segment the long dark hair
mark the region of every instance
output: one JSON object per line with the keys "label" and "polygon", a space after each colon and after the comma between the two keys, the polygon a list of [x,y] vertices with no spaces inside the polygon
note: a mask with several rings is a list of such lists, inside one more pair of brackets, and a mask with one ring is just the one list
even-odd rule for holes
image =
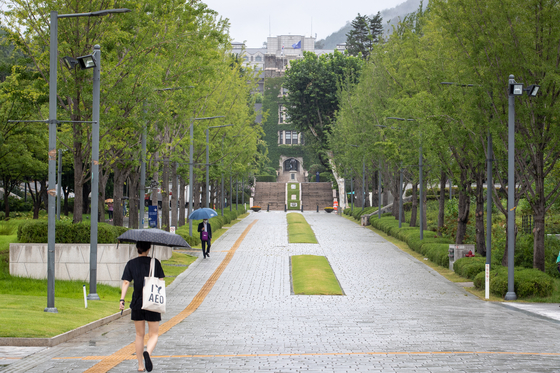
{"label": "long dark hair", "polygon": [[150,242],[140,241],[136,243],[136,246],[138,254],[141,254],[148,251],[151,247],[151,243]]}

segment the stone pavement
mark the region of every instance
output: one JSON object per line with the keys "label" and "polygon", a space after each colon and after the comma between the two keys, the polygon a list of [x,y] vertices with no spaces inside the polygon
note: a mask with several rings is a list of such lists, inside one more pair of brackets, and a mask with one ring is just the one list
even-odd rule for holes
{"label": "stone pavement", "polygon": [[[231,228],[215,242],[209,259],[198,259],[168,289],[168,312],[163,316],[162,326],[198,299],[198,308],[160,337],[153,358],[155,372],[484,372],[560,372],[560,357],[558,340],[560,312],[558,305],[502,304],[482,301],[397,248],[367,228],[333,214],[308,212],[304,215],[316,234],[319,244],[288,244],[285,212],[254,213]],[[134,356],[116,356],[112,354],[134,341],[134,325],[129,319],[120,319],[54,348],[45,348],[5,366],[5,372],[68,372],[103,371],[97,363],[114,359],[116,365],[110,372],[135,372],[137,365]],[[291,294],[289,256],[300,254],[322,255],[327,257],[344,291],[345,296],[300,296]],[[236,252],[228,251],[255,220]],[[207,284],[211,286],[203,298],[195,297]]]}

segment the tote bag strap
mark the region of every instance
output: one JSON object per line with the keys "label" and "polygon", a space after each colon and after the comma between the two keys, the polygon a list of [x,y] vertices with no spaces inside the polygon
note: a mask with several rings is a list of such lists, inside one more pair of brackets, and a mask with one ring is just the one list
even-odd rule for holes
{"label": "tote bag strap", "polygon": [[154,277],[155,263],[155,258],[153,257],[152,256],[150,264],[149,277]]}

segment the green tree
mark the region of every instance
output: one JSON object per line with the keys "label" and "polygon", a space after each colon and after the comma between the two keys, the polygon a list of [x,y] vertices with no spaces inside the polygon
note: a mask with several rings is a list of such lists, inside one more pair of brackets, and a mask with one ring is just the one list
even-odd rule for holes
{"label": "green tree", "polygon": [[362,16],[358,13],[358,16],[351,22],[352,28],[347,35],[346,48],[349,54],[353,56],[357,56],[361,54],[362,58],[368,59],[374,44],[378,43],[383,32],[382,18],[379,11],[375,16],[370,17],[366,15]]}
{"label": "green tree", "polygon": [[290,67],[286,72],[284,86],[288,91],[286,98],[286,110],[291,122],[299,132],[303,132],[306,140],[306,146],[311,146],[318,155],[323,166],[332,170],[336,180],[341,180],[331,164],[333,153],[329,146],[328,138],[335,120],[335,114],[339,107],[339,89],[344,86],[356,84],[359,79],[363,64],[361,59],[335,51],[334,53],[320,56],[310,52],[304,52],[304,59],[293,61]]}

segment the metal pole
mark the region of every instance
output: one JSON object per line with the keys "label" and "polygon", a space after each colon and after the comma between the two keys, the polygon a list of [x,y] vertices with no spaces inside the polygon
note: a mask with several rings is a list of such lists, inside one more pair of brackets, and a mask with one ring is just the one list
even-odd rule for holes
{"label": "metal pole", "polygon": [[242,203],[243,207],[245,207],[244,196],[244,176],[242,176]]}
{"label": "metal pole", "polygon": [[351,179],[351,214],[353,214],[354,198],[353,181],[353,176]]}
{"label": "metal pole", "polygon": [[62,168],[62,151],[60,148],[58,151],[58,173],[57,194],[57,221],[60,221],[61,201],[61,188]]}
{"label": "metal pole", "polygon": [[206,185],[205,187],[206,191],[205,196],[206,194],[206,200],[205,207],[209,209],[209,197],[210,199],[209,190],[209,130],[207,127],[206,132]]}
{"label": "metal pole", "polygon": [[225,201],[224,188],[224,183],[223,164],[223,142],[225,137],[225,133],[222,137],[222,158],[221,182],[221,216],[224,216],[224,205]]}
{"label": "metal pole", "polygon": [[[508,248],[508,291],[505,296],[504,300],[516,300],[517,298],[514,288],[514,261],[515,239],[515,200],[515,176],[514,165],[515,143],[514,131],[515,129],[515,96],[510,93],[508,99],[508,185],[508,224],[507,228],[508,236],[507,240]],[[509,75],[509,85],[515,84],[514,75]]]}
{"label": "metal pole", "polygon": [[90,284],[89,293],[87,297],[88,300],[101,300],[96,291],[97,287],[97,260],[98,222],[99,210],[98,206],[99,196],[98,190],[99,178],[99,131],[100,109],[100,71],[101,55],[100,46],[96,44],[94,47],[93,57],[96,63],[93,69],[93,93],[92,116],[92,157],[91,196],[91,212],[90,251]]}
{"label": "metal pole", "polygon": [[382,203],[381,192],[381,185],[382,181],[381,170],[381,166],[378,173],[378,219],[382,218],[381,217],[381,207]]}
{"label": "metal pole", "polygon": [[55,306],[55,197],[55,192],[54,188],[56,177],[56,144],[57,112],[57,49],[58,43],[57,39],[58,29],[58,11],[51,11],[50,16],[50,60],[49,93],[49,138],[48,183],[49,187],[48,196],[48,252],[47,277],[48,281],[47,306],[44,311],[54,313],[59,313]]}
{"label": "metal pole", "polygon": [[419,220],[420,224],[420,240],[424,239],[423,238],[423,184],[423,179],[422,150],[422,146],[421,131],[420,133],[420,141],[419,162],[419,171],[420,193],[420,216]]}
{"label": "metal pole", "polygon": [[147,102],[148,101],[144,100],[144,112],[145,118],[141,140],[142,149],[141,154],[141,171],[139,191],[139,228],[142,229],[144,228],[145,206],[144,207],[145,199],[145,189],[146,167],[146,149],[147,127]]}
{"label": "metal pole", "polygon": [[[191,121],[190,130],[189,128],[190,134],[189,159],[189,198],[188,217],[191,213],[193,208],[193,155],[194,150],[193,141],[194,141],[193,136],[193,132],[194,122]],[[188,218],[189,222],[189,234],[192,238],[192,219]]]}
{"label": "metal pole", "polygon": [[365,155],[363,158],[362,181],[362,210],[365,209]]}
{"label": "metal pole", "polygon": [[399,228],[402,228],[403,212],[403,199],[402,186],[403,180],[402,167],[402,163],[401,166],[400,173],[399,192]]}
{"label": "metal pole", "polygon": [[492,192],[493,187],[492,168],[493,155],[492,142],[492,136],[489,131],[488,138],[488,145],[487,176],[487,236],[486,241],[487,247],[486,260],[486,264],[491,265],[491,258],[492,226]]}
{"label": "metal pole", "polygon": [[236,210],[238,210],[238,194],[239,190],[238,185],[238,177],[236,174]]}

